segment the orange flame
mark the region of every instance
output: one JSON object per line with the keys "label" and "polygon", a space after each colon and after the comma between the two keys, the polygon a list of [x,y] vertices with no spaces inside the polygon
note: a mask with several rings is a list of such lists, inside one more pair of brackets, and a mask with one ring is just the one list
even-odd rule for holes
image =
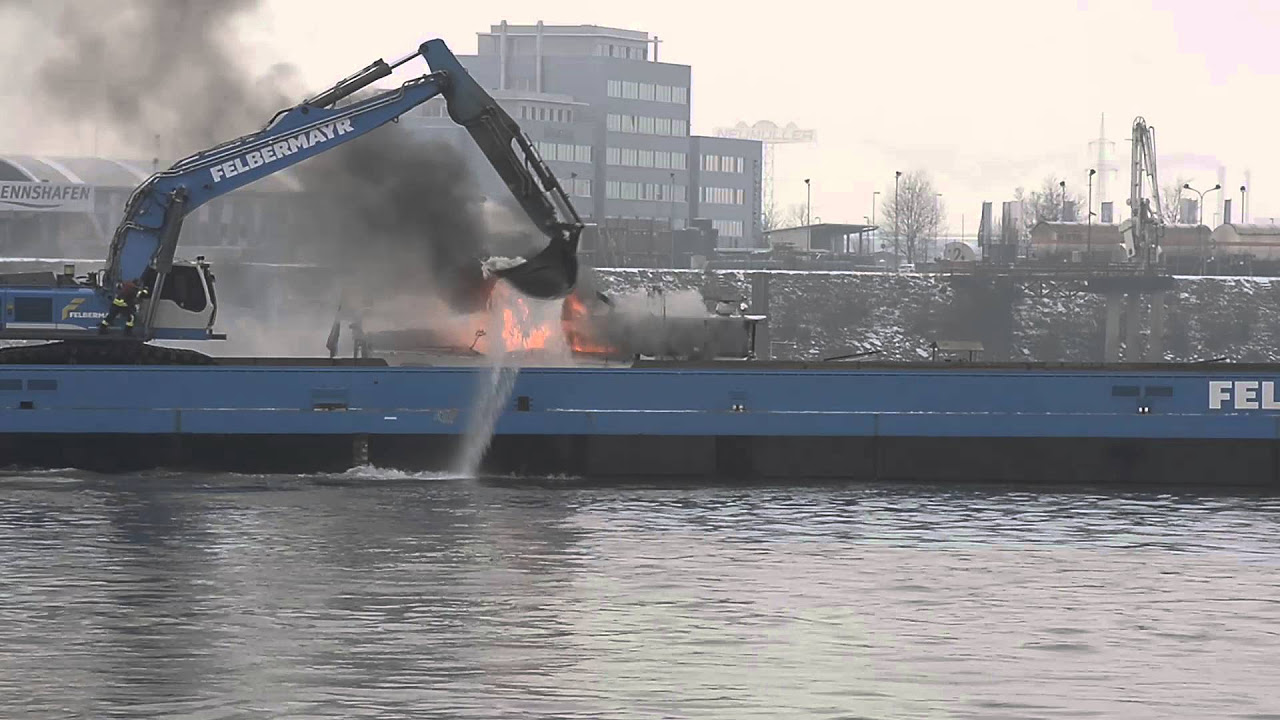
{"label": "orange flame", "polygon": [[588,307],[575,295],[570,295],[565,299],[562,311],[562,327],[566,341],[574,353],[603,355],[613,353],[612,348],[594,341],[589,336],[591,325]]}
{"label": "orange flame", "polygon": [[515,308],[508,307],[503,309],[503,338],[505,347],[508,352],[544,349],[551,335],[551,329],[544,326],[529,328],[530,311],[523,299],[517,298],[514,301]]}

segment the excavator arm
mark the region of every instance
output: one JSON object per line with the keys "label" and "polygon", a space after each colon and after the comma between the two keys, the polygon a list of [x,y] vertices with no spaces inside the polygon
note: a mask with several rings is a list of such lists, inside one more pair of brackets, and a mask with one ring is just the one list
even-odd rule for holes
{"label": "excavator arm", "polygon": [[576,251],[584,225],[563,188],[537,152],[532,142],[515,121],[476,83],[442,41],[437,39],[422,45],[421,52],[434,72],[445,74],[449,79],[443,91],[451,119],[467,130],[531,220],[550,240],[548,247],[522,264],[498,273],[527,295],[545,298],[563,297],[573,290],[577,276]]}

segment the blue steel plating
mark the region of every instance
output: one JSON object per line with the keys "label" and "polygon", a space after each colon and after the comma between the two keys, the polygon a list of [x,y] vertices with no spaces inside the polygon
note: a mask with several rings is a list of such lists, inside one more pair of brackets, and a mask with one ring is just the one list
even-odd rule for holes
{"label": "blue steel plating", "polygon": [[[575,435],[887,437],[1280,439],[1280,410],[1211,408],[1210,383],[1226,380],[1269,383],[1280,375],[1106,370],[1078,371],[871,369],[858,371],[536,368],[521,371],[509,407],[497,423],[497,435]],[[486,371],[469,368],[255,367],[74,367],[29,366],[0,368],[0,433],[361,434],[458,434],[463,431]]]}

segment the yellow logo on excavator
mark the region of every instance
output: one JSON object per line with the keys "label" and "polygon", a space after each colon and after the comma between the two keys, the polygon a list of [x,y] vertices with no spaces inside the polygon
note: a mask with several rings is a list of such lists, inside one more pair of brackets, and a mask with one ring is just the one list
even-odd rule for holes
{"label": "yellow logo on excavator", "polygon": [[72,312],[79,308],[85,301],[85,298],[73,298],[62,310],[61,316],[62,320],[66,320],[70,318]]}

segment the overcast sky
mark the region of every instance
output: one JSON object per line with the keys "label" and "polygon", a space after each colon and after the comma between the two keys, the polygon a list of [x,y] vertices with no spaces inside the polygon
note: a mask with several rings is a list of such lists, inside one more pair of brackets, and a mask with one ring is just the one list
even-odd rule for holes
{"label": "overcast sky", "polygon": [[1246,169],[1252,170],[1251,217],[1280,216],[1280,143],[1272,126],[1280,96],[1280,2],[1104,2],[1035,0],[943,2],[705,2],[654,0],[639,4],[576,0],[463,2],[380,0],[353,4],[307,0],[266,0],[262,14],[246,24],[242,36],[247,60],[294,62],[312,86],[326,85],[380,56],[397,57],[431,36],[444,38],[458,54],[475,52],[477,32],[496,22],[606,25],[645,31],[662,37],[660,59],[692,66],[692,131],[703,135],[740,120],[790,122],[818,131],[817,145],[779,148],[775,191],[781,204],[804,202],[804,177],[813,178],[813,214],[825,221],[857,222],[870,213],[872,191],[892,188],[894,170],[924,169],[932,174],[947,205],[949,228],[972,233],[981,200],[1008,200],[1016,186],[1037,187],[1050,173],[1082,192],[1102,112],[1117,150],[1111,197],[1121,207],[1127,194],[1129,129],[1134,117],[1142,114],[1156,129],[1163,181],[1183,174],[1203,188],[1217,183],[1217,164],[1227,166],[1227,186],[1236,199]]}

